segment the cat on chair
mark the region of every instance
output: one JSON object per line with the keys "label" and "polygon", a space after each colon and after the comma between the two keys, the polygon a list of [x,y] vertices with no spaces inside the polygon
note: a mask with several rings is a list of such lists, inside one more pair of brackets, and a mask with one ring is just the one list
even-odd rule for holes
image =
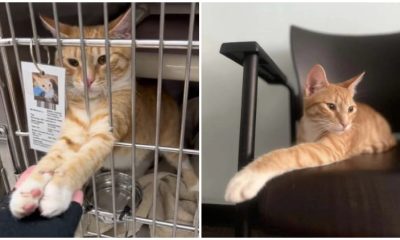
{"label": "cat on chair", "polygon": [[370,154],[386,151],[396,145],[396,141],[389,124],[384,117],[368,105],[354,101],[357,86],[364,77],[364,73],[359,74],[345,81],[335,84],[329,82],[325,70],[321,65],[317,64],[310,69],[305,82],[303,105],[303,116],[300,121],[297,138],[298,144],[292,147],[275,150],[260,156],[233,176],[226,187],[225,200],[234,203],[239,203],[254,198],[264,185],[273,178],[288,172],[300,169],[322,166],[345,160],[353,156],[365,153]]}

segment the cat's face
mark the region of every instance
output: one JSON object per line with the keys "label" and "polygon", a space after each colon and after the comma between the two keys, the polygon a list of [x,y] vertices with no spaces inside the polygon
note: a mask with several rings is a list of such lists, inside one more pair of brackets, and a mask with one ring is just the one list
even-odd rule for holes
{"label": "cat's face", "polygon": [[[93,98],[98,96],[103,93],[106,93],[107,88],[106,63],[106,51],[105,47],[86,47],[86,78],[90,97]],[[67,87],[69,92],[83,96],[84,90],[83,66],[81,55],[81,47],[66,46],[62,48],[62,64],[66,69],[66,73]],[[128,48],[118,47],[110,47],[110,61],[111,79],[113,83],[117,81],[126,81],[130,79],[130,66],[131,52]],[[131,26],[131,14],[129,10],[109,24],[109,34],[110,38],[130,38]],[[78,27],[60,23],[60,33],[63,38],[80,38],[80,32]],[[97,26],[84,26],[84,34],[85,38],[104,38],[104,26],[101,25]],[[47,29],[56,35],[55,22],[51,19],[45,17],[41,17],[42,21]],[[58,56],[56,52],[56,64],[60,65]]]}
{"label": "cat's face", "polygon": [[348,131],[352,126],[353,119],[355,118],[357,110],[357,106],[353,98],[355,93],[355,87],[361,80],[364,74],[363,73],[339,84],[332,84],[328,82],[324,69],[321,65],[315,65],[308,74],[305,85],[304,104],[304,114],[308,119],[310,121],[317,126],[319,131],[340,132]]}
{"label": "cat's face", "polygon": [[44,76],[39,76],[35,74],[33,76],[35,86],[39,86],[43,91],[47,92],[53,89],[53,85],[51,79],[52,78],[46,75]]}

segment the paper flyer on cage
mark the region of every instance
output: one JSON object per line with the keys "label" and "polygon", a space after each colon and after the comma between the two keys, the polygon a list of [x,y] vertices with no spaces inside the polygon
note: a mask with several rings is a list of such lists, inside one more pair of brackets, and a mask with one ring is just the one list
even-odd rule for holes
{"label": "paper flyer on cage", "polygon": [[65,68],[39,64],[36,66],[30,62],[21,62],[22,74],[24,85],[26,112],[28,121],[30,148],[37,150],[47,152],[59,136],[65,115]]}

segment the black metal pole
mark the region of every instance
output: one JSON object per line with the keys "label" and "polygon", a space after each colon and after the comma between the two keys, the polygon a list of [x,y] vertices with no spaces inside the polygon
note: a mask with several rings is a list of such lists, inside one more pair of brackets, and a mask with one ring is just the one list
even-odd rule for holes
{"label": "black metal pole", "polygon": [[290,117],[291,143],[292,145],[296,143],[296,121],[300,118],[299,114],[300,115],[299,111],[300,111],[296,96],[294,90],[289,85],[285,85],[289,92],[290,103],[290,113],[289,111]]}
{"label": "black metal pole", "polygon": [[[239,144],[239,153],[238,168],[240,169],[252,161],[254,157],[254,150],[256,118],[257,96],[258,61],[258,55],[255,53],[249,53],[244,57],[243,68],[244,66],[243,72],[242,102],[241,109],[241,118]],[[236,224],[235,233],[236,237],[245,237],[250,236],[249,207],[250,202],[246,202],[241,204],[236,205],[237,220]]]}

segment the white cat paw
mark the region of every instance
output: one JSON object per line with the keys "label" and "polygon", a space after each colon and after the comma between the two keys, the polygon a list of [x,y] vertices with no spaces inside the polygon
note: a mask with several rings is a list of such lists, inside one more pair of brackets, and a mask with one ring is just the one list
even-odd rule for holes
{"label": "white cat paw", "polygon": [[227,186],[225,193],[225,199],[227,202],[238,203],[254,198],[261,189],[273,176],[272,174],[267,174],[249,170],[250,169],[245,169],[235,174],[235,175],[230,181]]}
{"label": "white cat paw", "polygon": [[63,186],[59,186],[51,181],[45,188],[43,198],[41,199],[39,208],[42,216],[50,218],[59,215],[67,210],[71,202],[73,194],[73,191]]}
{"label": "white cat paw", "polygon": [[33,179],[28,179],[20,185],[14,192],[11,196],[10,203],[10,210],[13,216],[19,219],[31,214],[36,210],[39,205],[39,201],[43,194],[43,188],[44,184],[40,182]]}

